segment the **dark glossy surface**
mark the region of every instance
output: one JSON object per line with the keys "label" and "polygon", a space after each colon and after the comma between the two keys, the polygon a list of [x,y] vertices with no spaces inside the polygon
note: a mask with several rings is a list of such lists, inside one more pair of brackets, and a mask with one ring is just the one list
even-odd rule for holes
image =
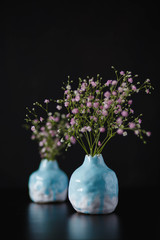
{"label": "dark glossy surface", "polygon": [[160,239],[160,235],[159,198],[158,193],[156,193],[157,188],[151,188],[147,189],[132,189],[120,190],[119,203],[115,212],[109,215],[85,215],[76,213],[68,201],[66,203],[48,204],[35,204],[30,201],[27,190],[18,190],[10,189],[1,190],[1,236],[5,236],[4,239],[39,240],[49,240],[53,239],[55,240],[68,239],[79,240],[84,239],[88,240],[93,239],[110,239]]}

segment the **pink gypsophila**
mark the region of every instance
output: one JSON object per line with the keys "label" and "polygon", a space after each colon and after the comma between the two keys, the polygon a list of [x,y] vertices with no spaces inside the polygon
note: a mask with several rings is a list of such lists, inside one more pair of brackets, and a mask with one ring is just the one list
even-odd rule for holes
{"label": "pink gypsophila", "polygon": [[103,110],[102,113],[103,116],[107,116],[108,114],[109,113],[105,110]]}
{"label": "pink gypsophila", "polygon": [[75,125],[76,122],[74,118],[72,118],[70,122],[71,125]]}
{"label": "pink gypsophila", "polygon": [[131,83],[133,82],[133,79],[132,78],[128,78],[128,82]]}
{"label": "pink gypsophila", "polygon": [[31,126],[31,131],[35,132],[34,131],[36,130],[35,127],[36,126]]}
{"label": "pink gypsophila", "polygon": [[79,112],[78,108],[74,108],[72,111],[73,114],[77,114]]}
{"label": "pink gypsophila", "polygon": [[109,108],[109,104],[104,104],[104,109],[108,109]]}
{"label": "pink gypsophila", "polygon": [[115,92],[114,90],[112,93],[113,96],[116,96],[117,94],[116,90]]}
{"label": "pink gypsophila", "polygon": [[105,132],[105,128],[103,127],[101,127],[100,130],[100,132],[103,132],[101,133]]}
{"label": "pink gypsophila", "polygon": [[40,117],[40,122],[41,122],[45,119],[43,117]]}
{"label": "pink gypsophila", "polygon": [[120,75],[123,75],[121,76],[125,75],[124,71],[120,71]]}
{"label": "pink gypsophila", "polygon": [[135,128],[135,123],[133,122],[129,122],[129,128],[131,129]]}
{"label": "pink gypsophila", "polygon": [[118,87],[118,92],[121,93],[123,92],[123,88],[122,87]]}
{"label": "pink gypsophila", "polygon": [[91,132],[92,128],[89,126],[87,126],[86,129],[88,132]]}
{"label": "pink gypsophila", "polygon": [[124,110],[121,112],[122,117],[123,116],[124,117],[128,117],[128,112]]}
{"label": "pink gypsophila", "polygon": [[87,102],[87,107],[92,107],[92,103],[91,102]]}
{"label": "pink gypsophila", "polygon": [[107,90],[104,94],[105,97],[108,98],[110,97],[111,93],[108,91]]}
{"label": "pink gypsophila", "polygon": [[65,138],[65,140],[68,140],[69,139],[69,135],[66,135]]}
{"label": "pink gypsophila", "polygon": [[45,98],[44,103],[46,103],[46,104],[50,102],[47,98],[46,100]]}
{"label": "pink gypsophila", "polygon": [[119,118],[117,118],[116,122],[119,126],[120,125],[122,124],[122,120],[120,116]]}
{"label": "pink gypsophila", "polygon": [[66,107],[70,106],[69,105],[69,102],[65,102],[64,105]]}
{"label": "pink gypsophila", "polygon": [[142,122],[142,120],[140,119],[138,119],[138,123],[141,124]]}
{"label": "pink gypsophila", "polygon": [[91,87],[96,87],[97,84],[93,81],[89,83],[93,86]]}
{"label": "pink gypsophila", "polygon": [[115,80],[114,81],[113,79],[112,84],[114,87],[117,83],[117,81]]}
{"label": "pink gypsophila", "polygon": [[80,131],[83,133],[87,131],[86,128],[86,126],[84,126]]}
{"label": "pink gypsophila", "polygon": [[131,87],[133,91],[136,91],[137,89],[135,85],[131,85],[133,86]]}
{"label": "pink gypsophila", "polygon": [[146,135],[149,137],[151,136],[151,132],[149,131],[145,133],[147,134]]}
{"label": "pink gypsophila", "polygon": [[59,140],[57,143],[57,146],[61,146],[61,142]]}
{"label": "pink gypsophila", "polygon": [[129,99],[128,104],[131,105],[133,101],[131,99],[130,101]]}
{"label": "pink gypsophila", "polygon": [[59,117],[55,117],[52,119],[56,122],[59,122],[60,118]]}
{"label": "pink gypsophila", "polygon": [[123,134],[123,129],[120,129],[120,127],[117,131],[118,134],[121,135]]}
{"label": "pink gypsophila", "polygon": [[98,102],[94,102],[93,105],[95,108],[98,108],[99,104]]}
{"label": "pink gypsophila", "polygon": [[80,99],[80,96],[78,94],[75,98],[75,100],[77,103]]}
{"label": "pink gypsophila", "polygon": [[106,81],[105,86],[110,86],[108,85],[112,84],[112,80],[107,80],[107,83]]}
{"label": "pink gypsophila", "polygon": [[72,136],[71,136],[70,140],[72,144],[75,144],[76,143],[76,139]]}

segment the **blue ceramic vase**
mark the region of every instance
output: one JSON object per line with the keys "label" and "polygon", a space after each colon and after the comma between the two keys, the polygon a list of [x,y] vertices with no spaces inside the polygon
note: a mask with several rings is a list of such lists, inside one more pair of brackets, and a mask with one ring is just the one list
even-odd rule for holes
{"label": "blue ceramic vase", "polygon": [[115,172],[109,168],[108,168],[103,159],[102,155],[95,155],[94,157],[86,155],[83,164],[77,169],[73,173],[70,180],[69,185],[68,197],[74,209],[78,212],[89,214],[106,214],[110,213],[114,211],[118,203],[118,181]]}
{"label": "blue ceramic vase", "polygon": [[28,182],[29,191],[29,195],[32,201],[35,202],[41,203],[54,202],[58,202],[65,201],[67,196],[68,182],[68,178],[66,174],[60,169],[56,160],[52,161],[48,161],[47,159],[43,159],[40,164],[39,169],[31,174],[29,178],[29,184]]}

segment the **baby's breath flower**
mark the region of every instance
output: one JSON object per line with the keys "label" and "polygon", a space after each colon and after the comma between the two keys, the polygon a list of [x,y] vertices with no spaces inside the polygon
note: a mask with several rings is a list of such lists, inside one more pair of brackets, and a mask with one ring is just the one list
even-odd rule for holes
{"label": "baby's breath flower", "polygon": [[78,141],[86,153],[91,155],[100,154],[109,140],[117,134],[126,136],[128,131],[132,131],[145,142],[142,135],[150,136],[151,133],[141,129],[141,122],[139,117],[134,116],[134,110],[131,106],[133,101],[132,99],[132,95],[137,93],[143,89],[148,95],[153,88],[148,78],[142,85],[139,80],[137,83],[135,79],[138,75],[131,76],[133,74],[129,71],[122,71],[118,72],[113,66],[116,76],[116,80],[107,80],[102,83],[102,79],[98,73],[96,78],[87,77],[86,79],[79,78],[79,82],[78,87],[73,90],[71,90],[72,81],[68,80],[67,85],[64,89],[64,99],[61,99],[60,103],[64,106],[67,111],[66,117],[68,118],[68,125],[65,125],[65,136],[64,141],[67,147],[70,147],[73,142],[73,138]]}
{"label": "baby's breath flower", "polygon": [[58,104],[56,108],[59,110],[63,109],[61,108],[63,107],[59,105]]}
{"label": "baby's breath flower", "polygon": [[123,136],[127,136],[127,132],[125,130],[123,133]]}
{"label": "baby's breath flower", "polygon": [[35,126],[31,126],[31,131],[35,132],[36,128],[35,130]]}
{"label": "baby's breath flower", "polygon": [[46,103],[46,104],[50,102],[47,98],[46,100],[45,98],[44,103]]}
{"label": "baby's breath flower", "polygon": [[71,86],[69,85],[67,85],[66,88],[67,90],[71,90]]}
{"label": "baby's breath flower", "polygon": [[[30,125],[31,133],[32,131],[31,139],[37,141],[39,146],[39,150],[41,158],[46,158],[49,160],[55,160],[55,157],[60,154],[65,145],[63,138],[65,126],[67,119],[63,113],[62,116],[59,112],[55,112],[53,115],[52,112],[48,112],[48,105],[51,101],[47,99],[43,102],[47,105],[44,106],[36,101],[35,105],[38,109],[34,109],[30,110],[26,108],[28,110],[29,114],[27,114],[27,119],[25,119],[28,125]],[[35,112],[39,110],[40,109],[39,108],[44,111],[44,116],[39,116],[38,118],[38,113]]]}
{"label": "baby's breath flower", "polygon": [[151,132],[147,131],[149,132],[146,132],[146,134],[149,138],[151,136]]}

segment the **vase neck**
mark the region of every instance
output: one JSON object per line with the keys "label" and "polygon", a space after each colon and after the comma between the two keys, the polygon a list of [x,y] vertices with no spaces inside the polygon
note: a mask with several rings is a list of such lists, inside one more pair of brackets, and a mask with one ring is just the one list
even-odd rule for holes
{"label": "vase neck", "polygon": [[59,168],[58,164],[56,160],[52,161],[50,160],[45,159],[41,160],[41,162],[39,168],[41,170],[47,170],[58,169]]}
{"label": "vase neck", "polygon": [[91,155],[86,155],[84,161],[84,163],[82,164],[89,165],[101,165],[105,167],[107,167],[101,154],[100,155],[96,155],[92,157]]}

